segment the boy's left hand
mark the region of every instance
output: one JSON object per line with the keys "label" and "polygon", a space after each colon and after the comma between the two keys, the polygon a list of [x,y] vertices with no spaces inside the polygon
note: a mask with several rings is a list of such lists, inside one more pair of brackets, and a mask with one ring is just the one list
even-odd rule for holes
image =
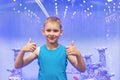
{"label": "boy's left hand", "polygon": [[72,41],[71,45],[66,47],[66,51],[68,56],[71,55],[72,55],[76,56],[80,54],[79,49],[78,51],[74,44],[74,41]]}

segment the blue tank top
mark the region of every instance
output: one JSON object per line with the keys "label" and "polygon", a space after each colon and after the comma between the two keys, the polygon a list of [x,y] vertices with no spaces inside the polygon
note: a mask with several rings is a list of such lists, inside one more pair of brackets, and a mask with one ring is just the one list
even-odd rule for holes
{"label": "blue tank top", "polygon": [[65,46],[61,45],[59,45],[59,47],[54,50],[48,50],[46,46],[47,45],[44,45],[40,47],[40,50],[38,58],[39,72],[38,76],[38,80],[67,80],[66,71],[67,61],[66,50]]}

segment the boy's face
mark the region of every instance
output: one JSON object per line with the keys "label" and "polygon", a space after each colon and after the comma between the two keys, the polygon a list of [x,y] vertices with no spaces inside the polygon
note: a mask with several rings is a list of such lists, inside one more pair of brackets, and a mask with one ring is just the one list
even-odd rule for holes
{"label": "boy's face", "polygon": [[48,22],[50,23],[46,23],[43,30],[42,31],[43,35],[45,35],[47,42],[48,43],[57,43],[58,41],[59,36],[62,35],[62,31],[63,32],[60,28],[60,26],[56,23],[52,23]]}

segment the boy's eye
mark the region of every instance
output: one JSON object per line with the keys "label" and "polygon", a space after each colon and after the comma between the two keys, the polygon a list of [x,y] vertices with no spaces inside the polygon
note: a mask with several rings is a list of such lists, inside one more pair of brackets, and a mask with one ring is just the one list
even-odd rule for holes
{"label": "boy's eye", "polygon": [[48,32],[52,31],[48,29],[49,30],[45,30]]}
{"label": "boy's eye", "polygon": [[45,31],[49,32],[53,31],[54,32],[58,32],[60,30],[52,30],[48,29]]}
{"label": "boy's eye", "polygon": [[54,32],[58,32],[60,30],[54,30]]}

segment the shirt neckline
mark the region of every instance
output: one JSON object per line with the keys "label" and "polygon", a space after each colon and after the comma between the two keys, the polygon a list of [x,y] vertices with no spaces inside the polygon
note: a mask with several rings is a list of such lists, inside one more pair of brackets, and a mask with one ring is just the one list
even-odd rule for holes
{"label": "shirt neckline", "polygon": [[60,44],[57,44],[59,45],[55,48],[53,49],[49,49],[45,44],[46,49],[52,51],[57,50],[60,46]]}

